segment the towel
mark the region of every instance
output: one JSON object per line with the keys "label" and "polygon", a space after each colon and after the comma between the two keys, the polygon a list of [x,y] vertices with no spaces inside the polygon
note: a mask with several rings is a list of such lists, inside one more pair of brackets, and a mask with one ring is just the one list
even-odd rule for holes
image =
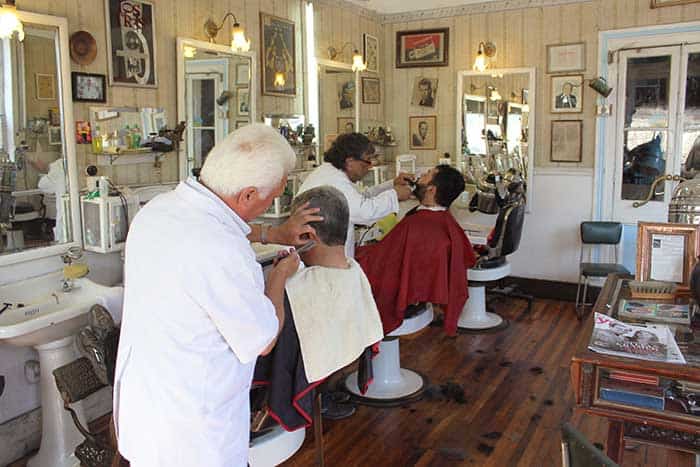
{"label": "towel", "polygon": [[361,268],[354,260],[349,258],[347,269],[313,266],[302,269],[287,281],[286,288],[299,339],[302,357],[308,381],[314,382],[324,378],[351,363],[361,355],[365,349],[383,338],[382,323],[367,279]]}

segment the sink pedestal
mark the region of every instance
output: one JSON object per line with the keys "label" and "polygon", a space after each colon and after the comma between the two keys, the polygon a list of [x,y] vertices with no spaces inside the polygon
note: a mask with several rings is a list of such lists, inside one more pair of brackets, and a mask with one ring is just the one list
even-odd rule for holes
{"label": "sink pedestal", "polygon": [[[80,463],[74,454],[74,450],[84,439],[76,427],[68,411],[65,410],[53,376],[53,370],[77,359],[79,355],[75,345],[75,338],[73,335],[44,344],[35,346],[39,354],[42,416],[42,432],[40,449],[38,453],[28,461],[28,467],[79,467]],[[76,412],[81,423],[87,426],[81,403],[70,405]]]}

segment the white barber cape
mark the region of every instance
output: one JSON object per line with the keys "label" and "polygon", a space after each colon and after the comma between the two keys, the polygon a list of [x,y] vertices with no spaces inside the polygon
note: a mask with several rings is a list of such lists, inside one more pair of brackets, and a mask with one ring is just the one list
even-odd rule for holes
{"label": "white barber cape", "polygon": [[277,334],[278,324],[273,304],[265,297],[263,274],[247,239],[249,226],[208,189],[193,179],[188,179],[171,192],[159,195],[141,210],[132,223],[126,246],[124,307],[114,390],[114,408],[119,450],[135,467],[247,466],[249,431],[249,390],[256,358]]}
{"label": "white barber cape", "polygon": [[336,168],[331,163],[325,162],[310,174],[301,185],[298,194],[320,186],[327,185],[334,187],[344,194],[348,203],[350,221],[348,227],[348,233],[345,246],[346,257],[354,258],[355,245],[354,240],[354,228],[356,224],[363,225],[370,225],[391,213],[397,213],[399,209],[399,203],[397,194],[393,187],[393,179],[369,189],[364,192],[360,192],[357,186],[350,180],[345,172]]}

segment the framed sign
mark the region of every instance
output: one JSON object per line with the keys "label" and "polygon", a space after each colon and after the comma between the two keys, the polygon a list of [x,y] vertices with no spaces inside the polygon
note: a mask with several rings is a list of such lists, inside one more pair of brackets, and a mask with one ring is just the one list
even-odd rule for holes
{"label": "framed sign", "polygon": [[56,92],[54,74],[35,73],[36,89],[36,100],[56,100]]}
{"label": "framed sign", "polygon": [[368,104],[380,104],[380,82],[379,78],[361,77],[362,87],[362,99],[363,103]]}
{"label": "framed sign", "polygon": [[582,160],[582,132],[583,120],[556,120],[551,122],[551,137],[550,162],[569,162],[580,163]]}
{"label": "framed sign", "polygon": [[144,0],[105,0],[106,29],[109,75],[109,85],[115,85],[157,88],[155,36],[156,38],[154,4]]}
{"label": "framed sign", "polygon": [[378,39],[370,34],[364,33],[363,36],[363,59],[367,67],[365,71],[377,73],[379,71],[378,64]]}
{"label": "framed sign", "polygon": [[551,93],[551,107],[550,111],[553,113],[578,113],[582,112],[583,90],[583,75],[569,75],[567,76],[553,76],[551,79],[552,86]]}
{"label": "framed sign", "polygon": [[638,222],[636,270],[636,279],[641,281],[652,280],[678,283],[679,291],[688,291],[691,272],[700,253],[700,238],[697,225],[689,224],[656,223]]}
{"label": "framed sign", "polygon": [[432,150],[436,149],[437,131],[436,116],[416,116],[412,117],[409,117],[409,124],[410,142],[409,149],[428,150]]}
{"label": "framed sign", "polygon": [[449,56],[449,28],[441,28],[439,29],[405,31],[397,31],[396,36],[396,68],[402,68],[419,67],[448,66]]}
{"label": "framed sign", "polygon": [[586,65],[585,42],[575,43],[552,45],[547,45],[547,73],[563,73],[579,71],[585,71]]}
{"label": "framed sign", "polygon": [[671,6],[682,5],[694,3],[699,3],[700,0],[651,0],[651,8],[657,8]]}
{"label": "framed sign", "polygon": [[106,76],[99,74],[92,74],[76,72],[71,72],[73,101],[84,102],[98,102],[102,103],[106,102]]}
{"label": "framed sign", "polygon": [[261,49],[262,79],[262,94],[286,97],[296,97],[296,66],[295,33],[295,22],[261,12],[260,16],[262,45]]}

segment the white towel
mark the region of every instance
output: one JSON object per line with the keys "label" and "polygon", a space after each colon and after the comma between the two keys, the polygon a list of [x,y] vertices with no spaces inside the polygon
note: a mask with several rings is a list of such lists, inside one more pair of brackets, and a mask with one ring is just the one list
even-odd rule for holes
{"label": "white towel", "polygon": [[308,382],[314,382],[326,377],[354,361],[367,347],[383,339],[383,329],[378,310],[371,292],[371,287],[359,264],[352,259],[348,259],[349,269],[344,269],[315,266],[304,268],[287,281],[286,289],[299,339],[302,357]]}

